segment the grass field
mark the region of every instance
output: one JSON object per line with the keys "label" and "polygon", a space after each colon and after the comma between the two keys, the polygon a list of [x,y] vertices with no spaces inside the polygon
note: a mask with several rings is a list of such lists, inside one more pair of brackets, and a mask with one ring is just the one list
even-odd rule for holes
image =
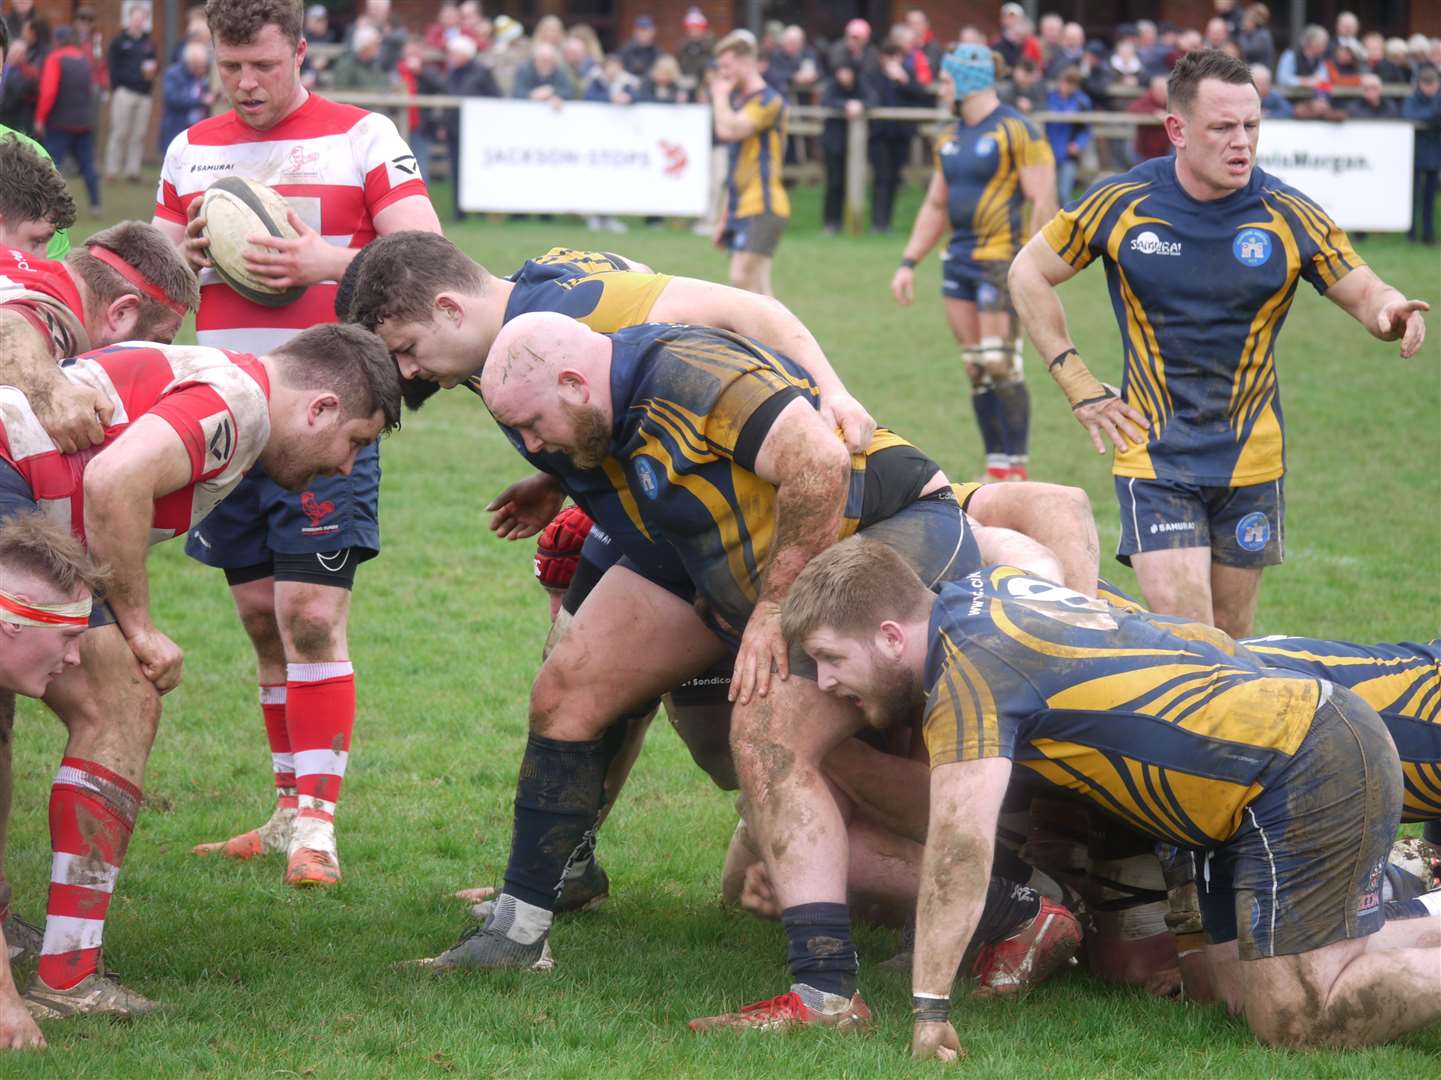
{"label": "grass field", "polygon": [[[190,846],[258,824],[270,810],[270,776],[249,651],[219,575],[185,559],[178,542],[157,547],[150,561],[158,623],[187,650],[185,682],[169,697],[146,785],[147,800],[110,914],[106,958],[137,989],[168,1004],[164,1013],[128,1027],[90,1019],[48,1026],[48,1053],[0,1060],[2,1076],[547,1076],[863,1077],[938,1074],[947,1067],[909,1062],[909,980],[875,969],[892,951],[889,932],[859,930],[863,988],[879,1022],[868,1038],[802,1032],[780,1037],[691,1036],[684,1020],[783,991],[788,981],[782,931],[722,906],[717,896],[721,857],[734,822],[733,799],[713,789],[661,723],[601,837],[613,898],[600,913],[560,921],[552,938],[559,969],[550,976],[427,977],[391,965],[447,947],[467,920],[451,889],[498,879],[506,854],[527,694],[546,627],[545,596],[531,579],[531,544],[493,541],[482,505],[524,466],[470,394],[439,397],[384,446],[384,556],[361,570],[350,626],[361,701],[339,823],[345,884],[322,894],[284,889],[279,862],[196,861]],[[1290,440],[1288,563],[1267,573],[1257,629],[1376,641],[1435,637],[1441,618],[1441,331],[1433,315],[1424,354],[1406,362],[1304,286],[1282,339],[1281,364]],[[1220,1010],[1186,1007],[1104,987],[1077,972],[1020,1001],[960,1005],[954,1012],[973,1076],[1441,1076],[1441,1028],[1374,1052],[1301,1054],[1264,1050]],[[935,259],[923,265],[916,308],[898,310],[886,289],[904,237],[823,238],[813,193],[802,193],[775,270],[778,292],[813,329],[855,394],[962,479],[977,471],[981,453],[963,379],[939,309]],[[449,237],[502,272],[556,243],[613,247],[676,274],[723,276],[723,257],[687,231],[654,228],[601,238],[564,222],[451,226]],[[32,703],[18,720],[10,869],[18,912],[40,920],[49,866],[45,800],[62,744],[60,725]],[[1107,554],[1118,534],[1109,474],[1034,359],[1034,477],[1082,485],[1091,493]],[[1093,269],[1063,290],[1077,342],[1096,371],[1119,376],[1119,347],[1101,272]],[[1365,258],[1407,294],[1441,302],[1438,252],[1379,237],[1361,247]],[[149,216],[146,197],[134,190],[111,199],[106,217]],[[1102,570],[1126,587],[1134,580],[1106,554]],[[916,194],[897,217],[910,222]]]}

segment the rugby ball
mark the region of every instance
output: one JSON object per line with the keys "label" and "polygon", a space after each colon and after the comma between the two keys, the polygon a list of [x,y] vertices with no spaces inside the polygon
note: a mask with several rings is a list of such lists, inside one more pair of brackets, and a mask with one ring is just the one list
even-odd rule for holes
{"label": "rugby ball", "polygon": [[255,278],[248,269],[244,259],[246,251],[261,252],[265,249],[251,243],[249,238],[267,233],[276,237],[294,238],[298,235],[287,219],[288,205],[284,197],[267,186],[242,177],[228,176],[215,181],[203,194],[202,213],[206,220],[203,233],[210,241],[208,253],[216,272],[236,292],[250,301],[269,307],[280,307],[293,303],[305,293],[305,285],[277,289]]}

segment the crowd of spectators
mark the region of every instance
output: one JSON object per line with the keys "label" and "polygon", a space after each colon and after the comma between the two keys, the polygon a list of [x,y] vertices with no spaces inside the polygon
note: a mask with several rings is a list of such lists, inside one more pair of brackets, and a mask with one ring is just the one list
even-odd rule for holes
{"label": "crowd of spectators", "polygon": [[[1144,20],[1115,26],[1107,41],[1051,12],[1032,22],[1018,2],[1000,6],[996,32],[964,27],[958,41],[988,44],[1003,62],[1002,99],[1027,113],[1052,114],[1044,129],[1056,155],[1061,196],[1070,195],[1088,162],[1115,169],[1170,151],[1163,128],[1139,125],[1131,138],[1094,138],[1089,124],[1053,115],[1102,111],[1164,113],[1164,77],[1182,53],[1202,46],[1227,50],[1251,64],[1266,115],[1323,120],[1402,117],[1417,121],[1417,206],[1429,209],[1441,153],[1441,107],[1434,89],[1441,60],[1441,38],[1383,36],[1343,10],[1330,29],[1313,24],[1282,49],[1267,4],[1214,0],[1213,14],[1199,27]],[[430,94],[563,101],[683,103],[702,100],[716,37],[700,7],[686,12],[674,54],[660,49],[654,17],[641,14],[607,53],[593,27],[544,15],[529,31],[510,15],[487,16],[479,0],[443,0],[432,25],[418,33],[396,20],[389,0],[359,0],[357,15],[342,27],[321,3],[307,8],[305,78],[315,88],[388,94]],[[94,29],[94,12],[82,2],[71,25],[53,28],[35,13],[35,0],[10,0],[5,17],[11,41],[0,86],[0,123],[44,138],[72,156],[93,188],[96,121],[108,95],[110,126],[104,174],[136,178],[157,83],[161,99],[160,146],[212,108],[218,98],[208,59],[210,40],[202,6],[189,9],[184,33],[162,64],[150,36],[147,5],[128,7],[124,28],[105,46]],[[914,9],[882,34],[853,18],[836,41],[813,41],[802,26],[768,22],[759,38],[763,77],[792,103],[833,106],[849,113],[882,106],[936,106],[944,94],[940,72],[943,49],[922,9]],[[876,189],[872,226],[885,231],[916,132],[910,123],[878,119],[869,125],[869,153]],[[403,119],[427,177],[437,155],[457,162],[457,110],[410,108]],[[825,224],[838,226],[846,139],[845,120],[831,119],[818,142],[827,173]],[[1429,213],[1420,231],[1434,235]]]}

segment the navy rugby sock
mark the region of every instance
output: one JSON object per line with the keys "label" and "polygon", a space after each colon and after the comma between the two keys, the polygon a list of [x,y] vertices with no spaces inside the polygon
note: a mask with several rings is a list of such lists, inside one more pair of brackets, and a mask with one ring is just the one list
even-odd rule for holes
{"label": "navy rugby sock", "polygon": [[553,912],[566,868],[574,857],[587,855],[593,848],[595,822],[603,800],[607,758],[603,739],[567,743],[531,734],[528,739],[517,785],[512,845],[504,882],[504,892],[528,903]]}
{"label": "navy rugby sock", "polygon": [[842,903],[813,903],[786,907],[781,916],[789,942],[789,962],[794,982],[808,985],[822,991],[849,999],[857,989],[858,958],[850,936],[850,922],[848,906]]}
{"label": "navy rugby sock", "polygon": [[1028,456],[1030,420],[1030,398],[1026,382],[1019,380],[996,383],[993,393],[998,400],[1002,423],[1002,436],[1004,451],[1012,461],[1023,460]]}
{"label": "navy rugby sock", "polygon": [[994,386],[988,382],[981,386],[973,387],[972,404],[988,462],[1006,457],[1005,429],[1001,401]]}
{"label": "navy rugby sock", "polygon": [[982,944],[992,944],[1012,935],[1036,916],[1040,909],[1040,895],[1036,890],[1005,878],[994,876],[989,881],[984,907],[974,934],[974,940]]}

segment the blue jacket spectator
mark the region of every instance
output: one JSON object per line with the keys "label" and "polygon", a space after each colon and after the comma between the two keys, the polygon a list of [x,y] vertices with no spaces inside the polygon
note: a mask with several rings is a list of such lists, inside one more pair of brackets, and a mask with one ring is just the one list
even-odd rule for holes
{"label": "blue jacket spectator", "polygon": [[214,97],[210,87],[210,50],[197,40],[186,43],[181,52],[181,58],[167,68],[162,81],[163,114],[159,134],[159,148],[162,158],[175,137],[188,128],[209,116]]}
{"label": "blue jacket spectator", "polygon": [[1293,109],[1288,99],[1273,88],[1271,71],[1262,64],[1253,64],[1250,69],[1260,100],[1262,118],[1276,118],[1285,119],[1293,117]]}
{"label": "blue jacket spectator", "polygon": [[619,57],[613,54],[607,56],[599,69],[593,71],[586,84],[581,100],[604,103],[629,104],[635,101],[639,88],[639,81],[625,69]]}
{"label": "blue jacket spectator", "polygon": [[517,69],[511,94],[512,98],[528,98],[534,100],[546,100],[557,98],[570,101],[577,97],[577,90],[569,74],[561,63],[558,49],[547,43],[538,43],[533,46],[530,58]]}
{"label": "blue jacket spectator", "polygon": [[[1441,189],[1441,74],[1435,66],[1427,64],[1418,69],[1416,91],[1402,102],[1402,116],[1419,124],[1415,135],[1413,223],[1408,235],[1411,240],[1419,239],[1428,244],[1436,243],[1435,209],[1438,193]],[[1419,217],[1419,238],[1417,223]]]}
{"label": "blue jacket spectator", "polygon": [[[1047,139],[1058,162],[1070,157],[1075,158],[1086,146],[1091,138],[1087,124],[1053,120],[1045,125]],[[1057,87],[1049,92],[1046,99],[1046,110],[1053,112],[1083,112],[1092,110],[1092,102],[1089,96],[1079,88],[1079,80],[1069,71],[1063,74]]]}

